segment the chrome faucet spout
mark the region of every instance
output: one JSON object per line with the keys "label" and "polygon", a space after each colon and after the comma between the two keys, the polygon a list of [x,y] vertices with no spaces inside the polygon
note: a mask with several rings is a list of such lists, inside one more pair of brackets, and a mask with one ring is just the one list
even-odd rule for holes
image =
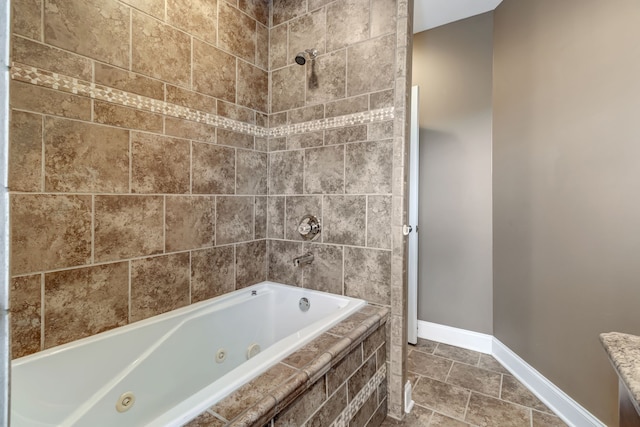
{"label": "chrome faucet spout", "polygon": [[314,257],[313,253],[309,252],[308,252],[303,255],[298,257],[294,257],[293,262],[294,266],[298,267],[302,265],[310,264],[314,261]]}

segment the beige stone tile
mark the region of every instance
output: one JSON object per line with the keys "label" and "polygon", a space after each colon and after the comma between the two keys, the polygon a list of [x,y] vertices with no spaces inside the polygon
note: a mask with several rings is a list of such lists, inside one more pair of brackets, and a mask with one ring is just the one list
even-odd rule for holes
{"label": "beige stone tile", "polygon": [[327,6],[327,51],[330,52],[355,43],[365,40],[369,37],[369,22],[370,2],[367,0],[346,0],[339,2],[335,2]]}
{"label": "beige stone tile", "polygon": [[17,277],[12,279],[9,291],[10,302],[11,340],[11,357],[13,359],[35,353],[41,350],[41,295],[42,291],[41,278],[41,274],[36,275]]}
{"label": "beige stone tile", "polygon": [[232,419],[248,408],[255,404],[271,391],[279,387],[284,381],[295,373],[295,369],[279,363],[248,383],[244,385],[210,409],[228,419]]}
{"label": "beige stone tile", "polygon": [[434,355],[450,359],[467,364],[477,366],[481,353],[474,351],[442,343],[439,343],[434,351]]}
{"label": "beige stone tile", "polygon": [[345,152],[345,191],[348,193],[391,193],[392,188],[391,186],[393,166],[393,147],[391,141],[382,141],[378,142],[367,142],[347,144]]}
{"label": "beige stone tile", "polygon": [[252,150],[255,148],[255,143],[254,136],[249,134],[237,132],[220,128],[217,131],[217,143],[220,145],[225,145],[240,148]]}
{"label": "beige stone tile", "polygon": [[268,72],[243,61],[238,61],[237,103],[241,105],[248,107],[252,109],[264,112],[268,112]]}
{"label": "beige stone tile", "polygon": [[532,427],[563,427],[568,426],[560,418],[554,415],[549,414],[540,412],[533,410],[532,413]]}
{"label": "beige stone tile", "polygon": [[463,388],[451,385],[431,378],[424,377],[420,379],[413,391],[413,398],[417,404],[427,407],[449,416],[460,419],[464,418],[466,408],[470,393],[470,391]]}
{"label": "beige stone tile", "polygon": [[532,408],[544,412],[551,413],[551,410],[548,408],[530,391],[515,378],[513,376],[504,374],[502,378],[501,392],[500,397],[503,400]]}
{"label": "beige stone tile", "polygon": [[310,194],[344,194],[344,145],[335,145],[326,147],[307,149],[305,152],[305,167],[304,192]]}
{"label": "beige stone tile", "polygon": [[325,131],[325,139],[324,141],[325,145],[341,144],[345,143],[363,141],[367,140],[367,125],[359,125],[357,126],[345,127],[334,129],[329,129]]}
{"label": "beige stone tile", "polygon": [[233,194],[235,190],[235,150],[231,148],[217,146],[209,144],[192,143],[192,189],[193,193],[202,194]]}
{"label": "beige stone tile", "polygon": [[390,251],[349,247],[345,247],[344,280],[344,286],[346,295],[367,300],[367,301],[383,305],[390,305],[390,283],[391,269],[390,265],[391,255]]}
{"label": "beige stone tile", "polygon": [[308,49],[316,49],[320,55],[325,54],[326,32],[326,14],[325,9],[319,9],[290,21],[289,26],[288,58],[291,62],[299,52],[303,52]]}
{"label": "beige stone tile", "polygon": [[367,246],[384,249],[391,249],[391,220],[392,196],[367,196]]}
{"label": "beige stone tile", "polygon": [[272,72],[271,81],[271,112],[278,112],[301,107],[305,105],[305,89],[306,83],[305,68],[295,64],[274,71]]}
{"label": "beige stone tile", "polygon": [[189,253],[174,254],[131,261],[131,314],[130,321],[133,322],[164,313],[189,304]]}
{"label": "beige stone tile", "polygon": [[165,134],[176,137],[186,139],[191,139],[197,141],[212,143],[215,143],[216,139],[216,129],[214,126],[203,123],[169,117],[165,117]]}
{"label": "beige stone tile", "polygon": [[302,194],[303,190],[303,183],[304,153],[301,151],[289,151],[287,152],[277,152],[269,154],[269,193],[273,195],[282,194]]}
{"label": "beige stone tile", "polygon": [[302,268],[293,266],[293,258],[302,255],[303,243],[297,242],[273,240],[268,241],[267,279],[275,282],[287,284],[295,286],[300,286],[302,282]]}
{"label": "beige stone tile", "polygon": [[13,108],[51,115],[65,117],[75,119],[90,121],[91,117],[91,99],[82,97],[13,80],[10,84],[10,104]]}
{"label": "beige stone tile", "polygon": [[348,383],[348,393],[349,401],[352,401],[355,397],[375,374],[376,372],[376,360],[375,355],[373,357],[369,357],[357,371],[349,378]]}
{"label": "beige stone tile", "polygon": [[287,136],[287,150],[306,148],[321,147],[323,144],[323,131],[318,131],[316,132],[307,132],[299,134],[295,134]]}
{"label": "beige stone tile", "polygon": [[[347,47],[347,61],[349,65],[347,72],[347,80],[348,96],[351,96],[393,88],[395,72],[394,66],[395,62],[396,38],[394,34],[371,40]],[[360,71],[368,68],[372,64],[376,64],[376,73],[363,73]]]}
{"label": "beige stone tile", "polygon": [[343,294],[342,276],[343,270],[343,246],[312,243],[305,243],[303,250],[306,254],[307,251],[314,254],[314,260],[310,265],[304,266],[302,286],[307,289],[312,289],[337,294]]}
{"label": "beige stone tile", "polygon": [[470,427],[470,424],[451,418],[445,415],[440,414],[436,412],[434,412],[429,425],[431,427]]}
{"label": "beige stone tile", "polygon": [[368,125],[369,129],[368,134],[368,140],[375,141],[377,140],[390,139],[394,137],[394,121],[385,121],[383,122],[375,122]]}
{"label": "beige stone tile", "polygon": [[275,26],[299,16],[303,15],[306,11],[307,5],[307,0],[273,0],[272,8],[273,20],[273,25]]}
{"label": "beige stone tile", "polygon": [[91,262],[91,196],[84,196],[12,194],[10,198],[11,210],[11,271],[14,275],[83,265]]}
{"label": "beige stone tile", "polygon": [[[377,425],[367,422],[376,414],[377,402],[377,398],[375,393],[372,393],[365,401],[361,408],[360,408],[349,422],[349,427],[362,427],[369,426],[374,427]],[[350,394],[349,397],[351,399],[353,398]]]}
{"label": "beige stone tile", "polygon": [[239,9],[245,13],[252,17],[265,26],[269,25],[269,0],[239,0],[238,5]]}
{"label": "beige stone tile", "polygon": [[415,349],[415,350],[430,354],[433,354],[438,343],[437,342],[421,338],[417,338],[417,344],[415,345],[409,345],[410,350],[411,349]]}
{"label": "beige stone tile", "polygon": [[55,118],[45,118],[45,129],[44,147],[45,155],[45,191],[66,192],[110,192],[123,193],[129,191],[129,131],[123,130],[81,122]]}
{"label": "beige stone tile", "polygon": [[208,412],[204,412],[183,426],[186,427],[222,427],[227,423],[225,423],[210,413]]}
{"label": "beige stone tile", "polygon": [[420,406],[414,406],[413,410],[408,414],[406,416],[403,421],[398,421],[388,416],[381,425],[381,427],[424,427],[429,425],[429,422],[432,416],[433,411],[427,409]]}
{"label": "beige stone tile", "polygon": [[62,271],[45,274],[44,302],[45,310],[44,348],[48,348],[102,332],[127,324],[128,320],[129,296],[129,271],[127,262],[121,262],[78,269]]}
{"label": "beige stone tile", "polygon": [[369,318],[369,316],[361,311],[359,311],[350,316],[346,319],[342,321],[328,331],[330,333],[339,336],[345,336],[351,332],[351,331],[359,326]]}
{"label": "beige stone tile", "polygon": [[297,427],[302,425],[321,405],[327,399],[325,378],[321,377],[318,381],[311,386],[305,393],[300,396],[281,412],[276,417],[274,421],[274,427]]}
{"label": "beige stone tile", "polygon": [[478,367],[500,373],[505,374],[510,374],[510,372],[505,368],[491,355],[481,354],[479,364],[478,362]]}
{"label": "beige stone tile", "polygon": [[462,363],[454,362],[446,381],[449,383],[488,395],[499,397],[500,393],[501,374],[489,371]]}
{"label": "beige stone tile", "polygon": [[269,142],[269,138],[265,137],[256,136],[255,139],[255,150],[257,151],[266,152],[270,151],[268,146]]}
{"label": "beige stone tile", "polygon": [[256,24],[256,57],[255,62],[257,66],[264,70],[268,70],[269,66],[269,32],[268,27],[264,26],[260,24]]}
{"label": "beige stone tile", "polygon": [[255,64],[256,40],[256,21],[228,3],[223,1],[219,3],[219,11],[218,46],[238,57]]}
{"label": "beige stone tile", "polygon": [[42,33],[42,0],[13,0],[11,3],[11,9],[12,31],[15,34],[19,34],[33,39],[40,40]]}
{"label": "beige stone tile", "polygon": [[325,405],[320,408],[308,421],[305,425],[309,427],[319,427],[330,426],[333,422],[347,406],[347,399],[346,386],[343,386],[334,393],[334,394],[330,396]]}
{"label": "beige stone tile", "polygon": [[[12,60],[19,63],[36,67],[40,69],[58,73],[88,81],[91,81],[92,75],[92,61],[88,58],[84,57],[50,46],[20,37],[13,36],[12,39],[12,50],[11,52]],[[30,0],[21,0],[24,1],[32,1]]]}
{"label": "beige stone tile", "polygon": [[[239,105],[218,100],[217,104],[218,106],[218,115],[246,123],[256,124],[256,112],[248,108],[240,106]],[[261,126],[268,127],[264,122]]]}
{"label": "beige stone tile", "polygon": [[478,426],[486,426],[493,425],[503,427],[530,427],[530,410],[526,408],[502,401],[497,399],[472,392],[469,402],[467,412],[465,417],[465,421]]}
{"label": "beige stone tile", "polygon": [[171,252],[213,246],[215,239],[215,200],[213,196],[168,196],[166,200],[165,236],[165,245],[166,251]]}
{"label": "beige stone tile", "polygon": [[253,239],[254,225],[254,198],[250,196],[218,196],[216,199],[216,245],[220,245],[246,241]]}
{"label": "beige stone tile", "polygon": [[120,0],[120,1],[159,19],[164,19],[165,15],[165,0]]}
{"label": "beige stone tile", "polygon": [[[376,357],[375,356],[378,349],[385,343],[386,337],[386,332],[385,327],[380,327],[366,338],[363,342],[363,357],[365,360],[372,356]],[[377,369],[381,368],[384,362],[380,360],[377,365]]]}
{"label": "beige stone tile", "polygon": [[166,100],[167,102],[193,109],[215,114],[217,113],[217,107],[215,98],[192,91],[168,84],[166,86]]}
{"label": "beige stone tile", "polygon": [[370,94],[370,106],[372,110],[375,109],[386,108],[394,106],[394,92],[391,88],[387,90],[385,90]]}
{"label": "beige stone tile", "polygon": [[324,196],[324,203],[322,239],[324,243],[344,244],[356,246],[364,246],[366,233],[366,196],[350,196]]}
{"label": "beige stone tile", "polygon": [[167,23],[175,26],[190,34],[208,42],[214,44],[216,43],[218,18],[217,13],[217,6],[218,0],[166,0],[166,11]]}
{"label": "beige stone tile", "polygon": [[269,115],[269,127],[276,127],[280,126],[285,125],[289,122],[287,122],[287,117],[288,113],[286,112],[283,112],[279,113],[274,113]]}
{"label": "beige stone tile", "polygon": [[266,239],[267,217],[267,196],[255,196],[255,209],[254,213],[255,217],[255,224],[254,239]]}
{"label": "beige stone tile", "polygon": [[306,95],[306,102],[309,104],[321,103],[344,98],[346,93],[346,50],[339,51],[320,56],[306,67],[308,85]]}
{"label": "beige stone tile", "polygon": [[361,96],[352,97],[335,101],[329,102],[325,105],[325,116],[328,118],[351,114],[368,111],[369,107],[369,99],[368,95],[359,95]]}
{"label": "beige stone tile", "polygon": [[136,129],[161,133],[163,129],[163,118],[161,115],[148,112],[133,108],[129,108],[113,104],[94,100],[94,110],[93,121],[97,123],[104,124],[131,129]]}
{"label": "beige stone tile", "polygon": [[288,31],[288,24],[283,24],[271,28],[269,34],[270,38],[269,53],[269,58],[270,70],[276,70],[294,62],[294,58],[289,58],[287,49]]}
{"label": "beige stone tile", "polygon": [[285,206],[285,197],[269,196],[267,203],[267,237],[269,238],[284,239]]}
{"label": "beige stone tile", "polygon": [[327,372],[326,376],[327,380],[327,391],[329,395],[331,395],[359,369],[363,362],[363,355],[361,346],[356,346],[353,350]]}
{"label": "beige stone tile", "polygon": [[235,102],[236,86],[236,58],[233,56],[204,42],[194,39],[193,44],[193,89],[198,92],[213,96],[220,99],[231,102]]}
{"label": "beige stone tile", "polygon": [[95,199],[95,220],[94,255],[96,263],[162,253],[164,248],[163,211],[163,196],[133,196],[125,195],[119,196],[97,195]]}
{"label": "beige stone tile", "polygon": [[[318,105],[314,105],[308,106],[293,110],[287,112],[288,117],[286,123],[290,124],[294,124],[317,120],[324,118],[324,105],[320,104]],[[304,134],[308,134],[311,132],[307,132]],[[304,148],[302,145],[299,147]]]}
{"label": "beige stone tile", "polygon": [[224,246],[192,251],[191,258],[191,302],[193,303],[222,295],[235,290],[234,277],[234,250],[233,246]]}
{"label": "beige stone tile", "polygon": [[167,82],[186,87],[190,84],[191,66],[191,38],[186,34],[172,27],[134,10],[132,14],[132,47],[131,66],[132,70]]}
{"label": "beige stone tile", "polygon": [[131,192],[136,193],[158,193],[181,194],[189,193],[190,181],[189,169],[190,161],[190,145],[189,141],[165,137],[158,135],[136,132],[132,132],[131,137],[132,154],[131,159]]}
{"label": "beige stone tile", "polygon": [[267,243],[265,239],[251,242],[236,244],[236,289],[240,289],[266,280],[267,272]]}
{"label": "beige stone tile", "polygon": [[414,350],[409,353],[407,360],[407,367],[408,371],[414,372],[420,375],[440,381],[444,381],[451,367],[453,362],[449,360],[434,356]]}
{"label": "beige stone tile", "polygon": [[152,79],[139,74],[124,70],[97,62],[95,64],[95,83],[114,88],[152,98],[160,100],[164,100],[164,86],[161,81]]}
{"label": "beige stone tile", "polygon": [[[44,14],[44,41],[49,44],[114,65],[126,68],[129,64],[130,9],[118,2],[106,2],[99,0],[46,0]],[[134,30],[136,25],[134,20]]]}
{"label": "beige stone tile", "polygon": [[9,176],[8,174],[9,186],[9,191],[15,191],[36,192],[42,190],[42,137],[43,119],[41,115],[17,111],[12,111],[10,121]]}
{"label": "beige stone tile", "polygon": [[285,358],[282,362],[292,367],[300,369],[320,355],[339,340],[339,338],[331,334],[323,333],[308,344],[304,346]]}
{"label": "beige stone tile", "polygon": [[270,138],[268,142],[269,146],[268,148],[270,152],[273,151],[281,151],[286,150],[286,146],[287,138],[285,137],[281,137],[277,138]]}
{"label": "beige stone tile", "polygon": [[304,241],[305,239],[299,234],[298,229],[300,222],[304,216],[309,214],[315,216],[321,220],[322,216],[322,198],[319,196],[289,196],[286,198],[285,221],[285,239],[290,240]]}
{"label": "beige stone tile", "polygon": [[267,154],[253,151],[237,150],[236,155],[236,194],[243,194],[260,195],[267,194]]}
{"label": "beige stone tile", "polygon": [[396,32],[396,23],[397,7],[396,0],[372,0],[371,5],[371,25],[370,34],[371,38],[390,33]]}

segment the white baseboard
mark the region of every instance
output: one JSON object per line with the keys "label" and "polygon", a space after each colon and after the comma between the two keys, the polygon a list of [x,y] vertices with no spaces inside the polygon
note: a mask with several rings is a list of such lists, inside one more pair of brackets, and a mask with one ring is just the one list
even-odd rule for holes
{"label": "white baseboard", "polygon": [[451,345],[488,354],[492,353],[493,336],[486,334],[471,331],[438,324],[424,321],[418,320],[418,337]]}
{"label": "white baseboard", "polygon": [[492,355],[524,385],[571,427],[606,427],[604,424],[525,361],[496,338],[490,335],[418,320],[418,337],[435,341]]}
{"label": "white baseboard", "polygon": [[581,427],[586,427],[590,426],[599,427],[607,427],[603,423],[525,361],[500,341],[494,337],[493,340],[493,356],[544,403],[552,410],[566,423],[570,426]]}

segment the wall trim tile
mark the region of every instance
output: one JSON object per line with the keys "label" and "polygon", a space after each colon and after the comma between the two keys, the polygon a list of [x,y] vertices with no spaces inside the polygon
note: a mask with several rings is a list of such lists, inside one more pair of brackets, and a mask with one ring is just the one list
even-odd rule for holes
{"label": "wall trim tile", "polygon": [[418,325],[418,337],[464,348],[492,355],[515,377],[566,423],[570,426],[577,427],[605,427],[603,423],[509,348],[494,336],[419,320]]}
{"label": "wall trim tile", "polygon": [[190,108],[98,84],[41,69],[16,62],[12,62],[11,69],[11,79],[51,89],[83,96],[135,109],[156,113],[206,124],[240,133],[261,137],[281,137],[291,135],[368,123],[387,121],[394,118],[394,107],[381,108],[368,111],[280,126],[270,128],[231,119],[214,114]]}

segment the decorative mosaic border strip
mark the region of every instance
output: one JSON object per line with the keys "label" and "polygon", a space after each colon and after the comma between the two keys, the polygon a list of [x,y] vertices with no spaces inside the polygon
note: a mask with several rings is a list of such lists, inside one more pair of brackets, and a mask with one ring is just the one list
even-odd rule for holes
{"label": "decorative mosaic border strip", "polygon": [[365,403],[377,389],[382,382],[386,377],[386,364],[383,365],[360,391],[347,407],[334,421],[329,427],[348,427],[349,423],[359,410],[363,407]]}
{"label": "decorative mosaic border strip", "polygon": [[65,92],[100,100],[128,107],[211,125],[220,128],[260,137],[277,137],[367,123],[389,120],[394,118],[394,108],[392,107],[295,124],[269,128],[234,120],[217,115],[116,89],[56,73],[17,63],[12,61],[11,72],[11,79]]}

